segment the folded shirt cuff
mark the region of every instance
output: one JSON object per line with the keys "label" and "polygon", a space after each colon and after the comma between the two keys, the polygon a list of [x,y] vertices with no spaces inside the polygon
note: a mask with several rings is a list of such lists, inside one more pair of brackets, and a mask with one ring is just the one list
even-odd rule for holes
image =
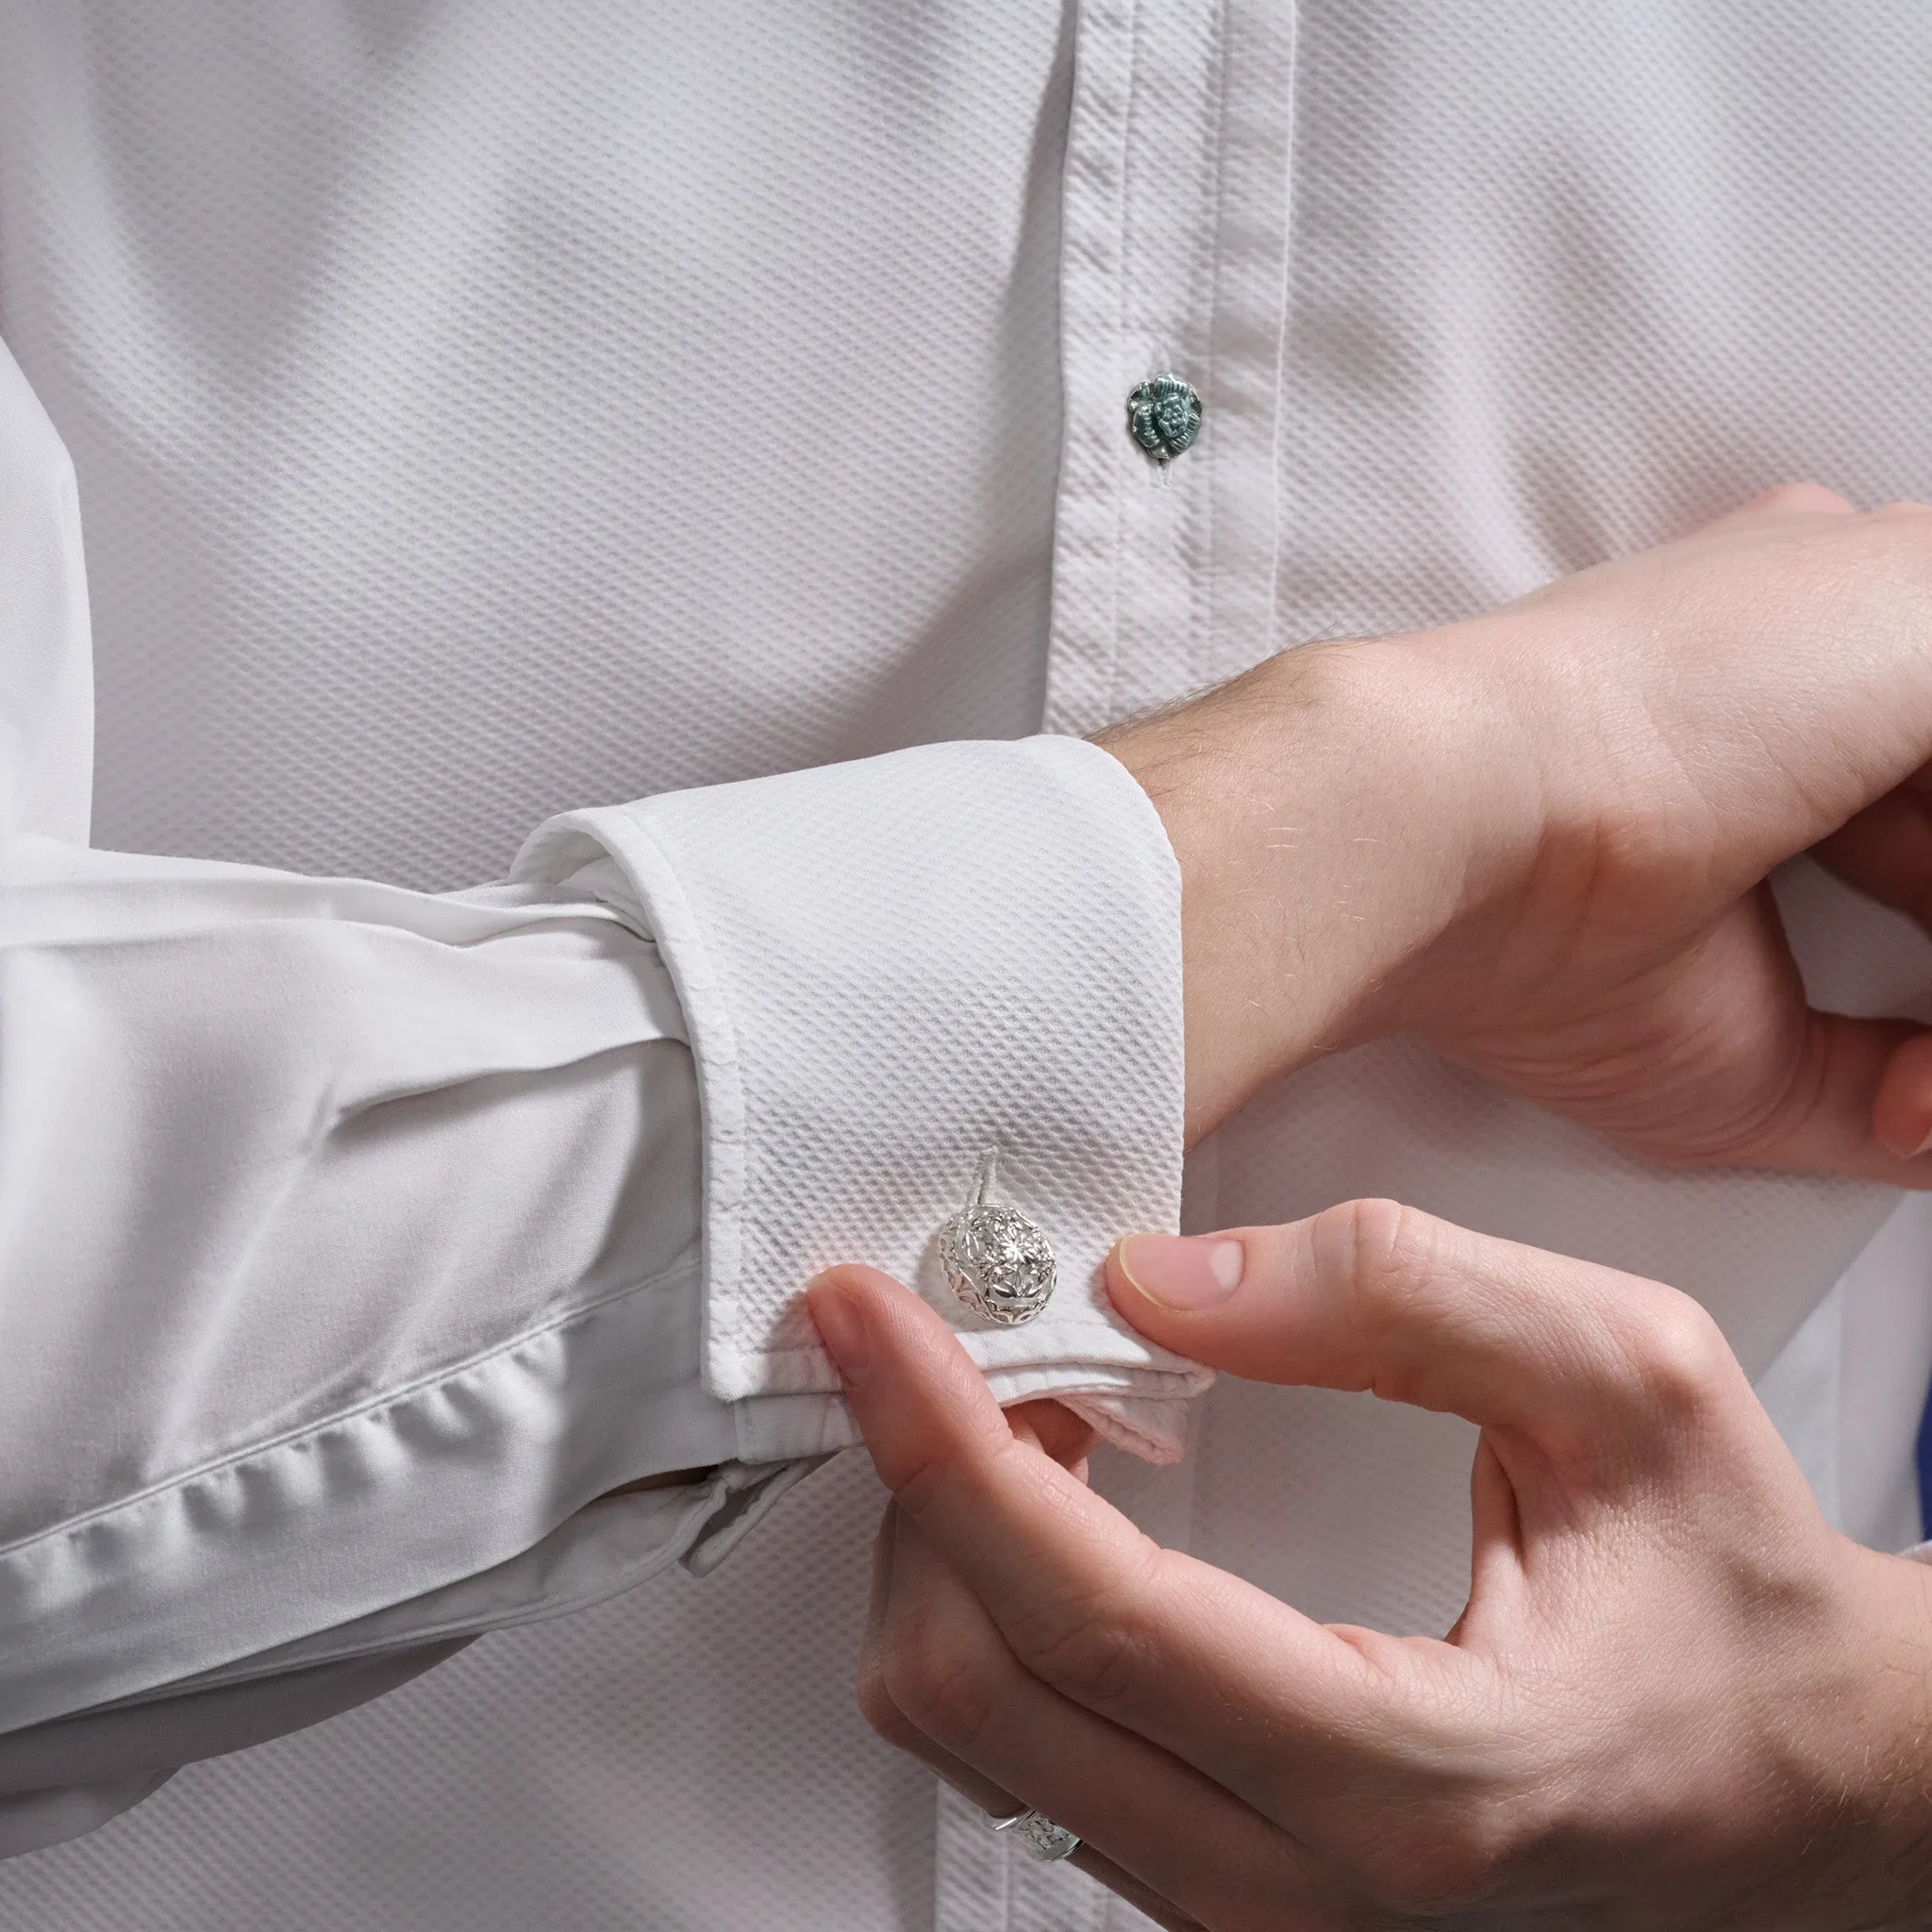
{"label": "folded shirt cuff", "polygon": [[[1208,1372],[1146,1343],[1113,1314],[1101,1281],[1104,1257],[1122,1233],[1178,1225],[1183,1088],[1178,872],[1157,812],[1133,778],[1108,753],[1078,740],[1043,737],[1016,741],[950,743],[558,817],[538,831],[518,859],[517,877],[556,883],[608,855],[622,876],[606,891],[657,941],[678,992],[697,1064],[705,1137],[703,1382],[709,1394],[739,1406],[741,1457],[759,1462],[819,1453],[857,1439],[801,1301],[806,1281],[827,1264],[861,1258],[894,1274],[946,1317],[1003,1403],[1046,1393],[1073,1398],[1113,1441],[1160,1460],[1181,1453],[1186,1401],[1208,1384]],[[939,1227],[969,1200],[982,1156],[998,1151],[997,1200],[1026,1214],[1052,1241],[1059,1286],[1047,1308],[1024,1326],[999,1327],[969,1311],[947,1288],[936,1252]]]}

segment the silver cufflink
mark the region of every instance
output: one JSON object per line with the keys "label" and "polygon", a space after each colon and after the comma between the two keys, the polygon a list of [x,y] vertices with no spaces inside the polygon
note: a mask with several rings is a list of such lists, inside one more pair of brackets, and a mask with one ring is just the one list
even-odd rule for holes
{"label": "silver cufflink", "polygon": [[975,1313],[1003,1325],[1019,1325],[1036,1317],[1051,1299],[1056,1284],[1055,1257],[1048,1238],[1033,1222],[1014,1208],[993,1204],[990,1198],[996,1172],[997,1151],[990,1149],[981,1160],[973,1200],[945,1223],[939,1235],[939,1256],[944,1274],[958,1299]]}

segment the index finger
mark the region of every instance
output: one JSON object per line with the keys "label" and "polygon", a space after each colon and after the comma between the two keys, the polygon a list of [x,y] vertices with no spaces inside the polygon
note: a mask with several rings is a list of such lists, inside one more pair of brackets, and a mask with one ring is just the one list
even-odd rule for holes
{"label": "index finger", "polygon": [[[808,1301],[883,1481],[980,1599],[1026,1670],[1068,1697],[1161,1745],[1265,1810],[1331,1792],[1339,1771],[1383,1749],[1380,1740],[1428,1727],[1416,1690],[1418,1647],[1366,1632],[1329,1630],[1228,1574],[1156,1544],[1070,1474],[1012,1435],[978,1373],[937,1313],[878,1271],[846,1266],[813,1282]],[[1426,1649],[1466,1664],[1445,1645]]]}

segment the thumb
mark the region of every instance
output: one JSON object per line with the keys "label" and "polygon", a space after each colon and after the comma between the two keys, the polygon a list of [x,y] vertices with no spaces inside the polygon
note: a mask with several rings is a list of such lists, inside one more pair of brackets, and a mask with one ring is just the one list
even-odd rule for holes
{"label": "thumb", "polygon": [[1664,1285],[1472,1232],[1390,1201],[1351,1202],[1298,1223],[1195,1237],[1136,1235],[1118,1244],[1106,1273],[1115,1309],[1142,1335],[1174,1351],[1250,1379],[1362,1391],[1525,1434],[1559,1458],[1577,1454],[1597,1464],[1609,1450],[1621,1465],[1670,1449],[1712,1406],[1750,1391],[1719,1329],[1698,1304]]}

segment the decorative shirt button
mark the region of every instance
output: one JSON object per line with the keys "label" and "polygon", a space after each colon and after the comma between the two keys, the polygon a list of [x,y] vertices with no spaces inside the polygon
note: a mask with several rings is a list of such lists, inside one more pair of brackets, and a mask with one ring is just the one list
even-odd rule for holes
{"label": "decorative shirt button", "polygon": [[1199,433],[1204,409],[1199,394],[1178,375],[1170,372],[1154,376],[1134,389],[1127,399],[1127,423],[1132,439],[1154,462],[1164,467],[1192,445]]}

